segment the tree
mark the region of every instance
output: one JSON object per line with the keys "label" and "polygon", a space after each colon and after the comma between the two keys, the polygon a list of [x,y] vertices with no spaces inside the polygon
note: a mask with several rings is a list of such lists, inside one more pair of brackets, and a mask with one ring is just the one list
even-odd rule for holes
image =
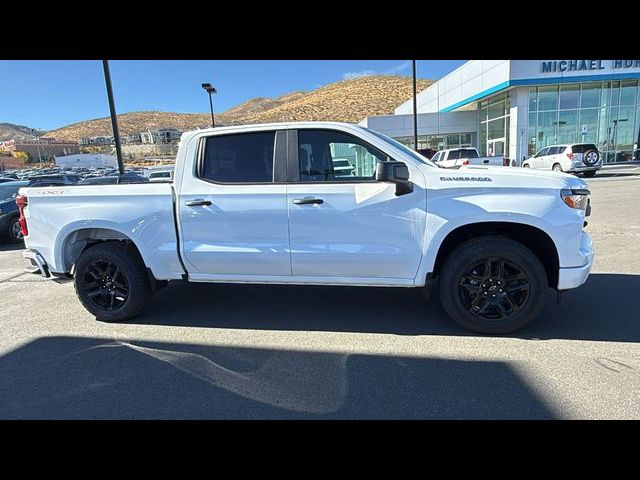
{"label": "tree", "polygon": [[26,163],[29,163],[31,160],[30,156],[27,152],[21,151],[15,151],[11,153],[13,157],[22,160]]}

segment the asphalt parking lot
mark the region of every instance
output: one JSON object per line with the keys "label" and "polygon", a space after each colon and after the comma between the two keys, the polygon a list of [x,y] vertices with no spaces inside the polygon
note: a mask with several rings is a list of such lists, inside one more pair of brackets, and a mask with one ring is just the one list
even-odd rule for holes
{"label": "asphalt parking lot", "polygon": [[535,323],[511,336],[491,337],[469,333],[450,323],[436,300],[425,304],[418,292],[402,289],[176,284],[158,293],[150,312],[130,323],[113,325],[95,321],[77,302],[71,283],[60,284],[22,273],[21,249],[0,243],[0,418],[218,418],[231,419],[276,418],[528,419],[640,419],[640,167],[605,170],[590,183],[593,210],[587,230],[592,234],[597,252],[593,274],[584,286],[567,294],[559,306],[551,290],[543,314]]}

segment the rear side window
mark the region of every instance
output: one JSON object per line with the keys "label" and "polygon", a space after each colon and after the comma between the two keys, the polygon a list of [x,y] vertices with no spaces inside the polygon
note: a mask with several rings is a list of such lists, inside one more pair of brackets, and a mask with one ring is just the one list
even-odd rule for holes
{"label": "rear side window", "polygon": [[546,147],[539,151],[536,155],[536,157],[539,157],[547,155],[549,151],[549,147]]}
{"label": "rear side window", "polygon": [[478,158],[478,154],[476,150],[474,149],[462,149],[461,152],[461,157],[459,158],[467,158],[471,159],[474,158]]}
{"label": "rear side window", "polygon": [[598,151],[596,145],[592,144],[581,144],[579,145],[574,145],[571,147],[572,153],[584,153],[589,150],[594,150]]}
{"label": "rear side window", "polygon": [[258,132],[213,136],[206,139],[203,163],[201,167],[201,178],[221,183],[273,183],[273,166],[275,131],[269,132]]}
{"label": "rear side window", "polygon": [[549,147],[549,149],[547,153],[544,155],[554,155],[558,153],[559,153],[559,151],[560,147]]}

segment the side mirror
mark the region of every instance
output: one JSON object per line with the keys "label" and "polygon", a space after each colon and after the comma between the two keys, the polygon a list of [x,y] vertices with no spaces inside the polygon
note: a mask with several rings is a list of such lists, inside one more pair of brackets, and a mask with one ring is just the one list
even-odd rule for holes
{"label": "side mirror", "polygon": [[396,196],[404,195],[413,191],[413,184],[410,180],[409,170],[406,164],[396,161],[384,161],[377,164],[375,177],[376,181],[393,183],[396,184]]}

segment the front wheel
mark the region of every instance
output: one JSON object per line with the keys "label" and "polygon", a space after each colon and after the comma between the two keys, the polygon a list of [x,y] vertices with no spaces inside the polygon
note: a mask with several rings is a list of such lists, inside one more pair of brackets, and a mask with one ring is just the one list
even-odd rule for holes
{"label": "front wheel", "polygon": [[142,313],[148,306],[152,298],[152,290],[145,266],[137,251],[130,245],[120,242],[107,242],[94,245],[83,251],[76,265],[74,280],[74,284],[77,295],[84,307],[100,321],[117,322],[128,320]]}
{"label": "front wheel", "polygon": [[523,168],[530,168],[530,165],[529,164],[525,164],[524,163]]}
{"label": "front wheel", "polygon": [[546,273],[539,259],[527,248],[514,240],[498,237],[483,237],[466,241],[455,249],[448,257],[442,267],[439,288],[441,304],[453,321],[464,328],[485,334],[499,334],[511,332],[521,328],[536,318],[543,307],[545,288],[547,284]]}

